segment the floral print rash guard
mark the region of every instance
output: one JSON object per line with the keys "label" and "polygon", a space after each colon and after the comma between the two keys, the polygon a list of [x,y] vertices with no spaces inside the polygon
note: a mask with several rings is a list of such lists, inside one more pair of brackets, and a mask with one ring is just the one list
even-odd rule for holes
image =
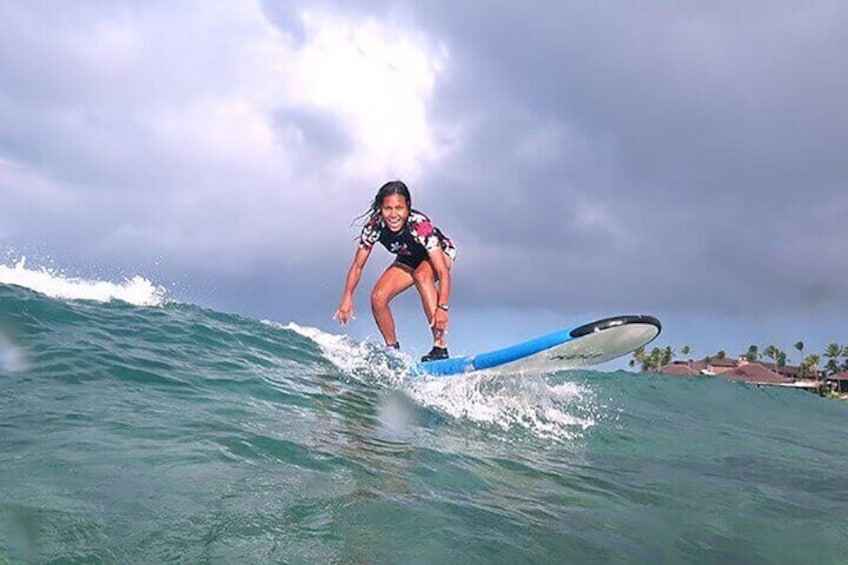
{"label": "floral print rash guard", "polygon": [[453,260],[456,256],[456,249],[452,241],[433,225],[428,217],[420,212],[412,209],[404,227],[396,234],[387,228],[380,212],[375,213],[366,222],[359,237],[359,247],[369,249],[379,241],[389,252],[397,255],[400,262],[415,268],[427,257],[429,252],[440,247],[445,254]]}

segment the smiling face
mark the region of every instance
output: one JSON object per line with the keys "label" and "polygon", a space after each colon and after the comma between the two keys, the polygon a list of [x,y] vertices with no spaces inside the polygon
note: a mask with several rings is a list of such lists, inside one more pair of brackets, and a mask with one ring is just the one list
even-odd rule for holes
{"label": "smiling face", "polygon": [[381,207],[381,214],[384,221],[389,230],[393,232],[397,232],[401,231],[410,213],[409,207],[406,199],[402,196],[398,194],[390,194],[383,199]]}

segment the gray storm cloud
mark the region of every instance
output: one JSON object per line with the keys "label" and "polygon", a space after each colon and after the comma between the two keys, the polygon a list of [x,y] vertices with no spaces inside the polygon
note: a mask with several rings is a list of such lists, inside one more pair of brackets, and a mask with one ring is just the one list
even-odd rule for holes
{"label": "gray storm cloud", "polygon": [[848,208],[848,109],[845,104],[848,7],[836,2],[728,5],[622,4],[387,2],[221,4],[78,3],[73,10],[44,9],[50,4],[3,2],[0,15],[9,28],[0,41],[0,242],[132,269],[158,264],[163,276],[192,281],[235,309],[303,311],[334,303],[353,249],[350,223],[388,177],[408,180],[418,205],[461,245],[456,291],[467,304],[611,311],[641,309],[702,313],[727,308],[744,315],[846,306],[848,271],[843,258]]}
{"label": "gray storm cloud", "polygon": [[[449,38],[460,69],[440,94],[438,110],[469,126],[468,143],[452,164],[436,174],[453,209],[472,211],[458,220],[489,251],[476,267],[485,287],[471,295],[512,301],[528,270],[539,274],[532,286],[542,296],[568,295],[561,306],[644,303],[656,307],[709,311],[723,308],[747,313],[806,307],[802,297],[818,285],[832,289],[818,295],[832,306],[843,305],[848,274],[837,247],[848,231],[838,219],[848,208],[846,185],[846,106],[839,94],[846,86],[846,76],[835,71],[844,66],[846,9],[836,2],[799,7],[793,3],[760,3],[743,7],[659,5],[650,6],[549,4],[536,10],[504,4],[484,12],[465,5],[429,14],[422,18]],[[561,132],[543,160],[527,159],[521,143],[552,130]],[[464,34],[460,22],[476,23]]]}

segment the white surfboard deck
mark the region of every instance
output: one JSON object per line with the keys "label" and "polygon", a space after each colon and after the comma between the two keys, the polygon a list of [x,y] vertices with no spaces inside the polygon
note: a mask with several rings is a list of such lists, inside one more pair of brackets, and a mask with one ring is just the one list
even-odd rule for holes
{"label": "white surfboard deck", "polygon": [[414,369],[414,373],[426,376],[448,376],[495,368],[499,372],[510,373],[528,371],[538,371],[547,372],[601,364],[628,354],[656,338],[661,330],[661,324],[656,318],[646,315],[621,315],[557,331],[512,346],[476,355],[419,363]]}

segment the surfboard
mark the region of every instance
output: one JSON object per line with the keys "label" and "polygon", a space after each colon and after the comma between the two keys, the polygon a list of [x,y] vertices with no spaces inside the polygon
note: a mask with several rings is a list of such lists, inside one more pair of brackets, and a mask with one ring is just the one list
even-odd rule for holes
{"label": "surfboard", "polygon": [[623,315],[603,319],[574,327],[558,330],[521,343],[481,354],[419,363],[415,367],[415,372],[425,376],[449,376],[490,369],[508,373],[527,371],[550,372],[567,369],[601,364],[628,354],[656,338],[661,331],[661,324],[657,318],[647,315]]}

